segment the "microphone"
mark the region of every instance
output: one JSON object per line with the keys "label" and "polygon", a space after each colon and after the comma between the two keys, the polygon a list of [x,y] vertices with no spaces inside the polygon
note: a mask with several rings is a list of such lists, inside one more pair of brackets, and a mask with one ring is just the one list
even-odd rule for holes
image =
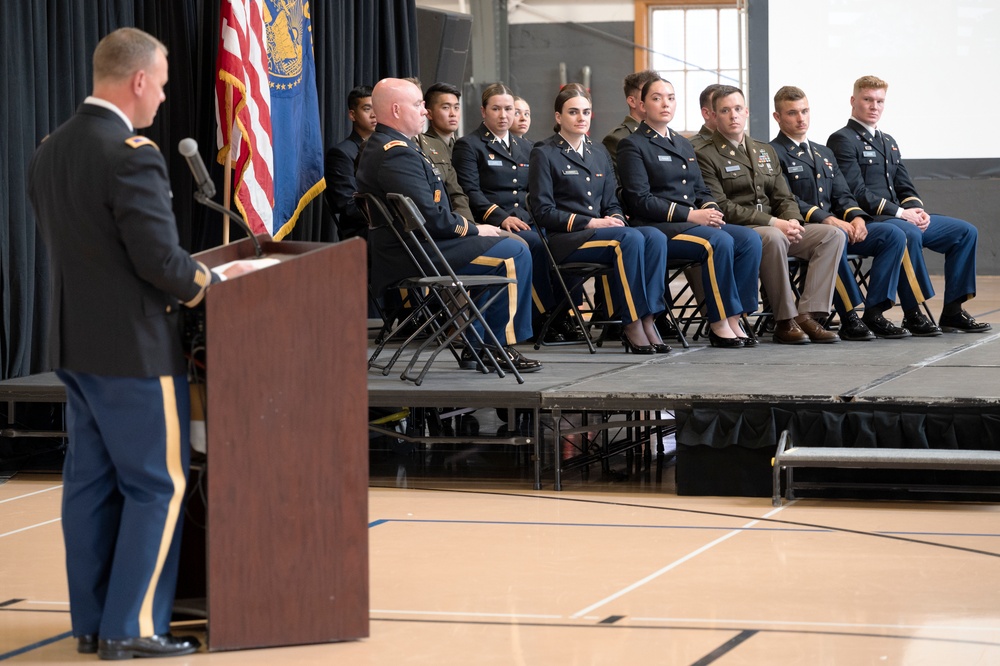
{"label": "microphone", "polygon": [[185,158],[197,184],[197,190],[194,194],[195,200],[209,208],[228,216],[246,233],[253,245],[256,258],[264,255],[258,239],[242,216],[211,200],[211,197],[215,195],[216,190],[198,150],[197,142],[191,138],[185,138],[179,142],[178,150]]}
{"label": "microphone", "polygon": [[210,178],[206,167],[198,150],[198,143],[192,138],[186,138],[180,141],[178,148],[181,155],[184,156],[196,182],[198,190],[206,197],[210,198],[214,196],[216,191],[214,184]]}

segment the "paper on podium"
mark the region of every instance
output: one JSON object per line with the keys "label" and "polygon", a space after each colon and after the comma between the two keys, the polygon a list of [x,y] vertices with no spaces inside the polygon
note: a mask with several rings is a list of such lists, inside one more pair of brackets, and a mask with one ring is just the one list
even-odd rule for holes
{"label": "paper on podium", "polygon": [[272,257],[263,257],[261,258],[247,259],[249,258],[235,260],[213,267],[212,271],[220,275],[225,281],[226,277],[222,274],[232,266],[238,264],[250,264],[254,270],[258,270],[272,266],[280,263],[280,259]]}

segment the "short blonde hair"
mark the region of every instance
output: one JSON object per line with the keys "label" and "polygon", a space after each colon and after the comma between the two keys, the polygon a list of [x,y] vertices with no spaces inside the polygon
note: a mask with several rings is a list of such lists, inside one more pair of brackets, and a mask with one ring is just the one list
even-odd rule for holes
{"label": "short blonde hair", "polygon": [[136,28],[127,27],[115,30],[100,40],[93,54],[93,78],[95,82],[108,81],[121,81],[128,78],[138,71],[150,65],[153,61],[158,49],[166,56],[168,52],[166,46],[152,35]]}
{"label": "short blonde hair", "polygon": [[871,75],[867,75],[859,78],[854,82],[853,95],[858,95],[861,90],[887,90],[888,86],[888,83],[878,77]]}

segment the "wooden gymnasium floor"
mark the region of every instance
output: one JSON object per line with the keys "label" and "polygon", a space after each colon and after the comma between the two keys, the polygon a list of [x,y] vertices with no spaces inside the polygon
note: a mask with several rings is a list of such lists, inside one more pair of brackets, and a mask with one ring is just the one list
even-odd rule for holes
{"label": "wooden gymnasium floor", "polygon": [[[661,484],[568,479],[564,492],[532,491],[526,472],[517,478],[441,474],[409,477],[404,489],[391,476],[373,477],[370,493],[371,635],[367,640],[338,644],[210,654],[163,660],[163,664],[431,664],[436,665],[687,664],[1000,664],[1000,509],[996,504],[796,500],[775,510],[768,499],[677,497],[669,480]],[[94,663],[94,655],[76,655],[69,622],[59,512],[60,476],[20,473],[0,485],[0,661],[30,664]],[[986,278],[972,314],[1000,326],[1000,278]]]}

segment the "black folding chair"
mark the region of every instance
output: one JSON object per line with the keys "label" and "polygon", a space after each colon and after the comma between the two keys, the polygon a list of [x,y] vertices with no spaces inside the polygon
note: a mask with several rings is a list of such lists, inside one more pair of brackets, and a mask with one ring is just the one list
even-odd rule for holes
{"label": "black folding chair", "polygon": [[[471,328],[472,340],[463,329],[454,338],[447,332],[449,305],[440,292],[440,285],[450,284],[450,280],[426,275],[401,228],[402,224],[393,224],[394,217],[378,197],[368,193],[361,193],[354,195],[372,230],[383,228],[389,229],[405,251],[414,269],[414,276],[399,282],[393,287],[407,291],[407,295],[397,308],[386,312],[381,330],[376,338],[376,348],[369,357],[368,368],[380,370],[386,376],[405,350],[418,340],[423,339],[419,351],[436,342],[439,346],[438,352],[447,347],[452,353],[457,363],[462,357],[455,344],[456,337],[461,338],[461,343],[469,350],[481,372],[488,373],[493,369],[499,370],[494,359],[489,369],[477,353],[483,342]],[[394,340],[402,340],[388,362],[380,365],[376,361],[387,344]],[[427,370],[414,377],[411,370],[416,361],[411,358],[411,363],[401,375],[401,379],[414,381],[419,386]]]}
{"label": "black folding chair", "polygon": [[[489,275],[457,275],[426,228],[423,216],[410,197],[396,193],[387,193],[386,198],[395,211],[410,242],[408,246],[423,277],[410,282],[417,286],[427,288],[444,307],[438,329],[442,335],[427,338],[417,347],[401,377],[420,384],[438,354],[446,348],[454,350],[453,342],[460,337],[465,341],[466,349],[476,358],[477,366],[484,372],[489,372],[486,363],[502,378],[506,374],[497,359],[504,359],[507,370],[511,371],[520,384],[525,381],[502,345],[487,324],[481,312],[493,305],[509,284],[516,283],[516,278]],[[412,374],[421,354],[436,342],[437,346],[431,353],[416,377]],[[490,295],[478,306],[475,297],[490,291]],[[474,326],[478,321],[486,336],[485,342]],[[480,349],[488,351],[481,359],[478,353]]]}
{"label": "black folding chair", "polygon": [[[607,304],[609,314],[607,318],[599,318],[593,299],[581,287],[588,280],[593,278],[596,282],[611,274],[615,269],[614,264],[591,262],[556,262],[544,230],[537,230],[549,261],[550,272],[563,295],[561,299],[536,335],[535,350],[542,346],[580,344],[577,340],[550,342],[544,341],[550,326],[561,318],[572,313],[572,318],[580,331],[582,340],[587,346],[591,354],[596,353],[595,343],[590,330],[596,326],[606,327],[622,323],[620,319],[613,319],[610,313],[610,303]],[[574,293],[581,293],[584,303],[584,309],[577,305]],[[603,334],[596,342],[597,346],[602,346]]]}

